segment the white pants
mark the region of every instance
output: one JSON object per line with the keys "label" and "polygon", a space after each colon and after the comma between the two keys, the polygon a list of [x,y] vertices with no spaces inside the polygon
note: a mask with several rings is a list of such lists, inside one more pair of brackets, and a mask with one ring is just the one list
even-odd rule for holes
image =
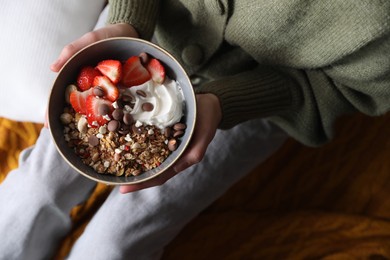
{"label": "white pants", "polygon": [[[163,249],[187,223],[220,196],[237,181],[244,176],[281,146],[287,137],[284,133],[263,119],[247,122],[227,131],[218,131],[202,162],[179,174],[163,185],[123,195],[115,188],[90,222],[84,232],[75,244],[68,259],[157,259],[162,255]],[[95,183],[72,170],[57,152],[47,129],[43,129],[35,146],[24,151],[21,156],[19,168],[11,172],[0,186],[0,259],[49,259],[61,240],[70,229],[71,223],[69,213],[72,208],[86,199],[94,188]]]}

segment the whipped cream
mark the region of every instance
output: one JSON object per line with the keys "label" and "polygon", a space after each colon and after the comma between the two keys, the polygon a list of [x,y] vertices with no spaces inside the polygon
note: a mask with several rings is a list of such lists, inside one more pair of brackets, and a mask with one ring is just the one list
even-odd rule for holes
{"label": "whipped cream", "polygon": [[[138,121],[146,125],[154,125],[159,128],[163,129],[176,123],[179,122],[183,114],[184,98],[180,85],[175,81],[166,77],[164,82],[162,84],[158,84],[151,80],[148,81],[141,85],[122,90],[124,94],[131,94],[135,99],[135,103],[133,108],[130,113],[136,121]],[[144,103],[149,103],[153,105],[153,109],[150,111],[145,111],[142,107]],[[142,91],[146,94],[145,97],[137,94],[137,91]]]}

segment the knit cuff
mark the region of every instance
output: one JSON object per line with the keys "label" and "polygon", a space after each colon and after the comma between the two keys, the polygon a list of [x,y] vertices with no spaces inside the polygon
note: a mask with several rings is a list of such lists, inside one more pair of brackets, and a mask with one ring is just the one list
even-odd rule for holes
{"label": "knit cuff", "polygon": [[279,115],[287,111],[291,108],[293,102],[290,88],[293,83],[286,77],[272,70],[263,68],[252,71],[243,73],[233,76],[209,82],[195,89],[196,94],[207,93],[211,93],[216,95],[220,101],[223,117],[219,126],[220,129],[227,129],[248,120],[261,117],[267,117],[275,115]]}
{"label": "knit cuff", "polygon": [[120,0],[110,0],[108,5],[110,5],[108,18],[107,22],[111,24],[122,23],[126,23],[132,25],[136,30],[139,34],[141,38],[149,40],[152,38],[157,18],[157,14],[158,10],[159,2],[158,0],[136,0],[132,1]]}

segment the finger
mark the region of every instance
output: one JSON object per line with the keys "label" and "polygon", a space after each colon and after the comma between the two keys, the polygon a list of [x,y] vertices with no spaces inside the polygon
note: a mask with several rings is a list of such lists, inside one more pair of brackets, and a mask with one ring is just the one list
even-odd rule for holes
{"label": "finger", "polygon": [[48,128],[48,112],[46,109],[45,116],[44,127],[47,128]]}
{"label": "finger", "polygon": [[[174,165],[158,176],[148,181],[143,182],[135,184],[128,185],[124,185],[119,188],[120,193],[127,193],[161,185],[168,181],[171,178],[180,172],[192,165],[198,162],[203,158],[204,152],[203,153],[204,146],[199,145],[199,147],[195,146],[195,148],[187,147],[189,152],[185,152]],[[196,149],[196,151],[192,151],[192,149]]]}
{"label": "finger", "polygon": [[199,163],[203,158],[209,142],[207,140],[197,139],[195,135],[194,138],[180,159],[174,164],[173,168],[176,173],[180,172],[195,164]]}
{"label": "finger", "polygon": [[193,146],[189,145],[188,149],[186,151],[173,166],[160,175],[148,181],[136,184],[128,185],[124,185],[120,187],[120,192],[124,194],[127,193],[136,191],[152,187],[162,185],[171,178],[176,175],[180,172],[193,165],[200,162],[204,156],[207,147],[210,141],[204,138],[201,140],[192,142]]}
{"label": "finger", "polygon": [[154,186],[158,186],[162,185],[171,178],[176,175],[180,172],[194,164],[200,162],[204,155],[204,150],[206,149],[208,142],[206,141],[199,141],[204,144],[198,144],[193,147],[189,145],[188,149],[178,160],[174,165],[158,176],[148,181],[136,184],[128,185],[124,185],[120,187],[120,193],[127,193],[149,188]]}
{"label": "finger", "polygon": [[100,29],[87,33],[77,40],[65,46],[61,52],[57,60],[50,67],[53,72],[58,72],[66,62],[68,60],[77,52],[87,46],[97,41],[112,37],[121,36],[138,37],[137,31],[131,26],[127,24],[117,24],[109,25]]}
{"label": "finger", "polygon": [[156,186],[158,186],[162,185],[171,178],[177,174],[173,169],[166,169],[168,170],[164,172],[158,176],[150,180],[141,183],[128,185],[124,185],[120,186],[120,192],[124,194],[127,193],[136,191]]}
{"label": "finger", "polygon": [[59,71],[66,62],[68,60],[77,52],[88,45],[98,40],[97,34],[96,36],[94,32],[93,32],[91,32],[86,34],[79,39],[65,46],[62,50],[57,60],[50,67],[52,71],[57,72]]}
{"label": "finger", "polygon": [[187,151],[183,155],[172,167],[168,169],[160,175],[148,181],[136,184],[128,185],[124,185],[120,187],[120,193],[127,193],[149,188],[154,186],[158,186],[162,185],[171,178],[187,168],[201,161],[204,155],[207,146],[209,142],[205,140],[200,142],[203,144],[197,144],[192,147],[189,146]]}
{"label": "finger", "polygon": [[175,172],[180,172],[195,164],[199,163],[203,158],[206,152],[208,146],[214,137],[215,131],[207,133],[209,126],[204,126],[199,120],[199,124],[195,128],[191,141],[189,145],[186,149],[182,156],[176,163],[173,167]]}

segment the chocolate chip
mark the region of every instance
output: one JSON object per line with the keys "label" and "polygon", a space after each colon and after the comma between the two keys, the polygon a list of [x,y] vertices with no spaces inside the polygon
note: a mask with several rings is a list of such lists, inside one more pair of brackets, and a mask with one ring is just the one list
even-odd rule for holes
{"label": "chocolate chip", "polygon": [[115,109],[112,114],[112,117],[116,120],[120,120],[122,119],[124,114],[122,109],[118,108],[119,109]]}
{"label": "chocolate chip", "polygon": [[118,131],[120,134],[125,135],[129,133],[130,131],[130,127],[127,125],[123,125],[125,124],[121,125]]}
{"label": "chocolate chip", "polygon": [[164,130],[164,136],[168,138],[171,137],[172,133],[172,129],[170,127],[166,127]]}
{"label": "chocolate chip", "polygon": [[93,135],[89,137],[88,140],[89,144],[92,146],[97,146],[99,143],[99,139],[94,135]]}
{"label": "chocolate chip", "polygon": [[116,102],[116,103],[118,107],[119,108],[123,108],[124,106],[123,101],[121,99],[117,99]]}
{"label": "chocolate chip", "polygon": [[142,90],[138,90],[137,89],[136,94],[142,97],[146,97],[147,96],[146,92],[145,92]]}
{"label": "chocolate chip", "polygon": [[107,115],[110,111],[110,107],[106,104],[99,104],[98,107],[98,114],[101,115]]}
{"label": "chocolate chip", "polygon": [[130,125],[134,123],[134,120],[133,116],[129,113],[125,113],[123,116],[123,121],[126,125]]}
{"label": "chocolate chip", "polygon": [[175,125],[174,123],[173,129],[177,131],[179,130],[183,130],[186,129],[187,125],[186,127],[186,124],[182,123],[176,123]]}
{"label": "chocolate chip", "polygon": [[99,97],[103,97],[105,93],[103,89],[99,86],[95,86],[97,87],[94,87],[92,92],[93,92],[94,95]]}
{"label": "chocolate chip", "polygon": [[134,100],[134,97],[131,95],[129,94],[125,94],[122,96],[122,100],[125,102],[130,102]]}
{"label": "chocolate chip", "polygon": [[184,135],[184,131],[180,130],[176,131],[175,131],[173,135],[174,138],[178,138],[183,136]]}
{"label": "chocolate chip", "polygon": [[136,134],[141,134],[143,132],[143,128],[141,127],[136,127],[133,123],[132,128],[132,132]]}
{"label": "chocolate chip", "polygon": [[120,122],[116,120],[111,120],[107,125],[107,129],[111,132],[115,132],[119,129],[120,125]]}
{"label": "chocolate chip", "polygon": [[147,111],[145,112],[149,112],[153,110],[154,108],[153,104],[148,102],[146,102],[142,104],[142,110]]}

